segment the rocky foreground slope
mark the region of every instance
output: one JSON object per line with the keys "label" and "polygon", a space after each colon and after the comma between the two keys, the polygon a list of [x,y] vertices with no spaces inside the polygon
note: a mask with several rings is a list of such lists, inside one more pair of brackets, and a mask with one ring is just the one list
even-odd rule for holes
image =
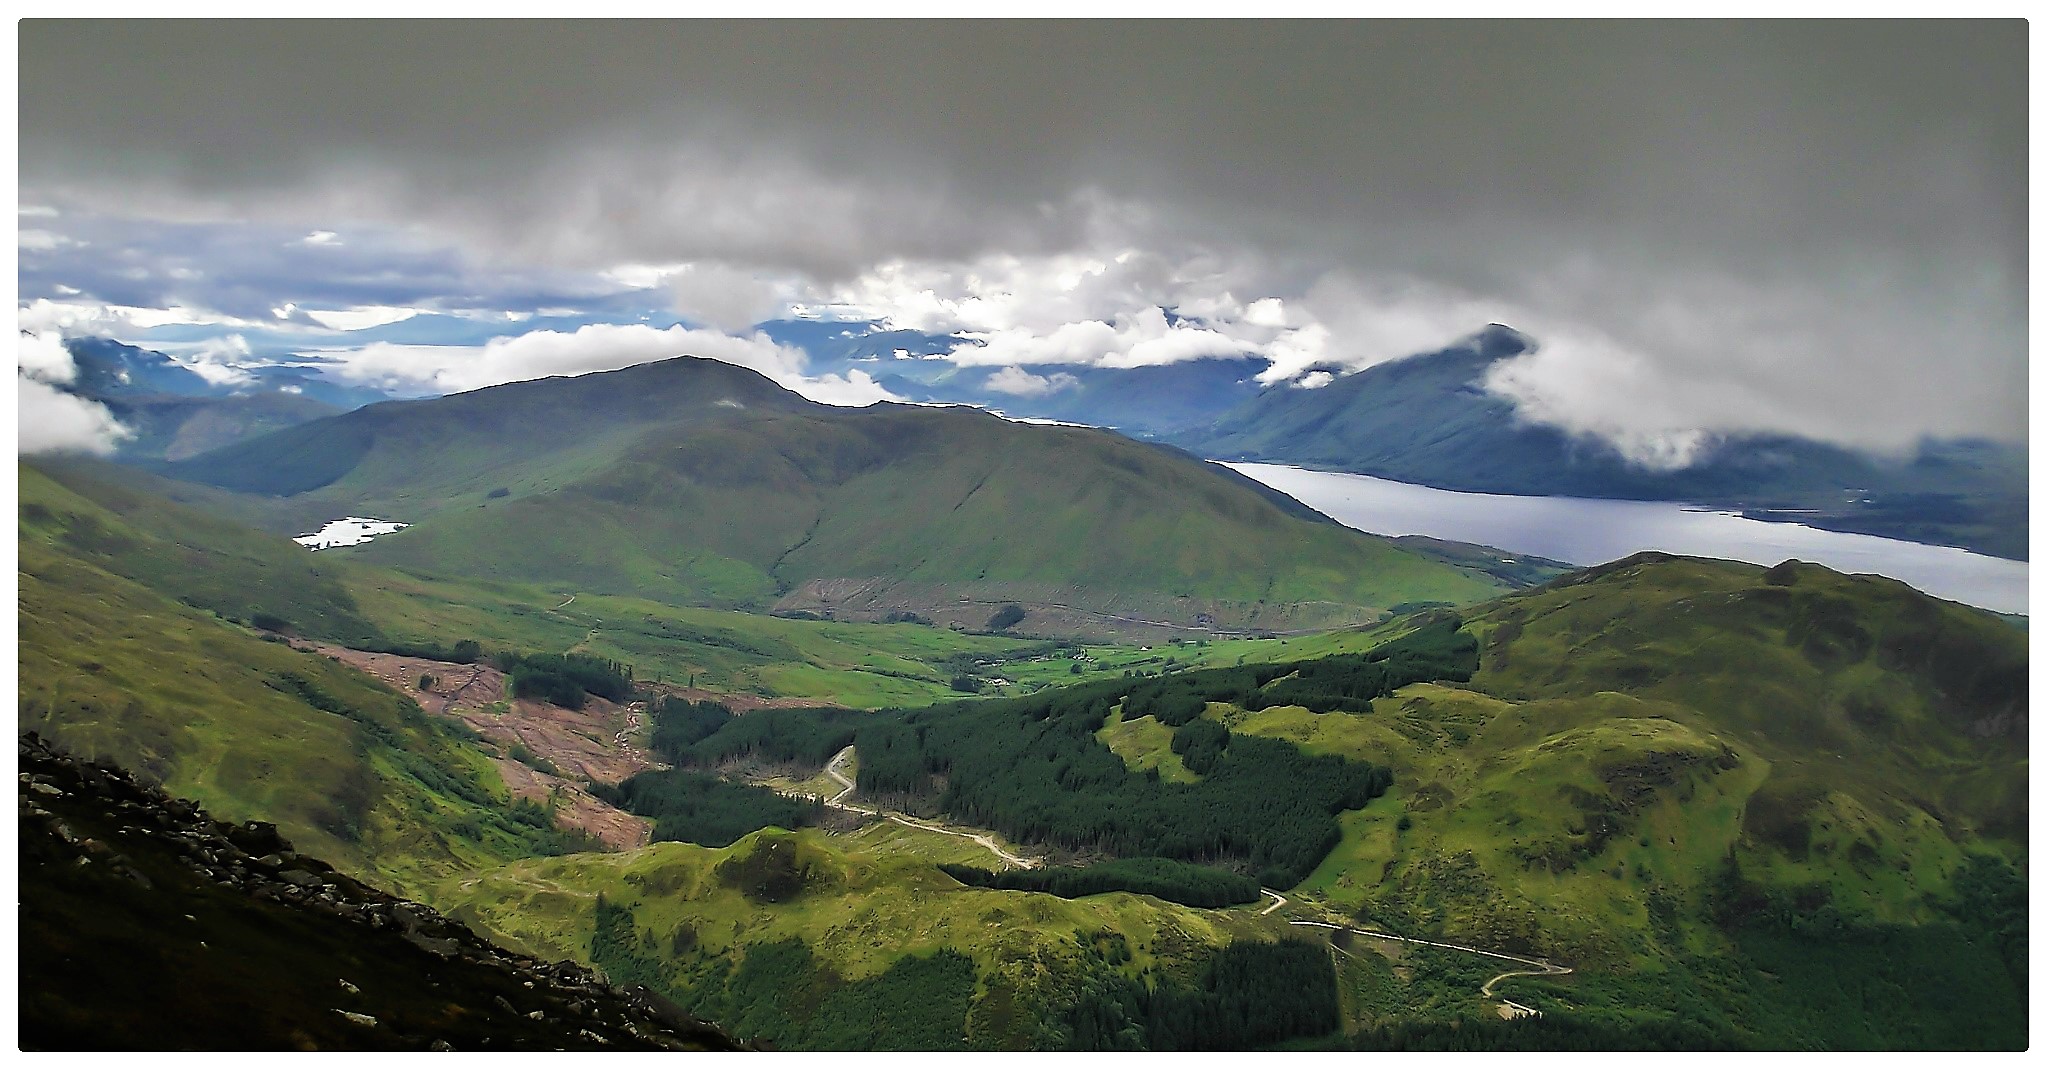
{"label": "rocky foreground slope", "polygon": [[294,851],[271,825],[216,823],[194,803],[170,797],[113,766],[76,760],[29,733],[19,740],[20,1042],[23,1049],[525,1049],[732,1050],[732,1040],[643,989],[611,986],[601,975],[571,963],[548,964],[501,949],[427,907],[385,894]]}

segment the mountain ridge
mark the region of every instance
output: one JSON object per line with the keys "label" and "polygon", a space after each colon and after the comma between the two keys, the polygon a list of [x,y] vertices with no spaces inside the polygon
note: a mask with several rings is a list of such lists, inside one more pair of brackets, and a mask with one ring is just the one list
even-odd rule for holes
{"label": "mountain ridge", "polygon": [[1909,461],[1889,462],[1842,447],[1783,434],[1726,435],[1714,442],[1698,462],[1666,472],[1643,467],[1606,442],[1524,419],[1513,400],[1485,391],[1480,380],[1493,364],[1533,350],[1534,339],[1496,323],[1457,344],[1344,374],[1313,390],[1286,383],[1270,387],[1205,427],[1180,429],[1166,438],[1202,455],[1229,461],[1261,461],[1356,473],[1462,492],[1678,501],[1738,509],[1758,519],[1790,520],[1824,528],[1951,545],[2019,560],[2028,556],[2028,463],[2021,451],[1994,442],[1930,440]]}
{"label": "mountain ridge", "polygon": [[1018,424],[975,409],[892,404],[842,409],[805,400],[746,369],[700,358],[679,358],[610,372],[509,384],[438,399],[383,403],[157,468],[168,476],[246,493],[277,495],[303,516],[315,509],[401,520],[413,526],[349,552],[360,559],[438,574],[558,582],[571,588],[641,594],[670,602],[759,609],[807,581],[877,577],[946,586],[931,596],[943,600],[986,582],[1084,587],[1107,600],[1120,590],[1218,600],[1246,606],[1324,602],[1350,607],[1336,622],[1365,622],[1392,605],[1418,600],[1469,601],[1526,581],[1511,558],[1473,546],[1450,551],[1357,533],[1254,481],[1169,446],[1141,443],[1102,429]]}

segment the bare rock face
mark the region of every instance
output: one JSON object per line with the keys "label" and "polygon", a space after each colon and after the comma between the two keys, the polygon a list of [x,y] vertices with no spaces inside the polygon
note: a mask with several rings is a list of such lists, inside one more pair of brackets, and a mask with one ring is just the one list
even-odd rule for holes
{"label": "bare rock face", "polygon": [[79,761],[29,733],[19,739],[21,1045],[25,1049],[733,1050],[738,1044],[644,988],[620,989],[573,962],[546,963],[504,950],[425,905],[394,897],[295,851],[272,824],[215,822],[196,803],[175,799],[110,765]]}

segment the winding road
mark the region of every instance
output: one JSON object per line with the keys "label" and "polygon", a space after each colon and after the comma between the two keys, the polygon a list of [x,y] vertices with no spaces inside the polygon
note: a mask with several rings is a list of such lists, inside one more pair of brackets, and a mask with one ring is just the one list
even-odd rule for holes
{"label": "winding road", "polygon": [[841,769],[853,757],[854,747],[848,746],[835,755],[825,768],[825,774],[843,786],[839,792],[828,799],[793,791],[779,791],[788,796],[813,798],[832,808],[883,819],[912,828],[970,839],[986,848],[1008,865],[1021,868],[1035,868],[1041,863],[1038,859],[1023,857],[1004,850],[990,834],[958,829],[903,814],[892,813],[843,801],[857,786]]}
{"label": "winding road", "polygon": [[[1347,932],[1359,936],[1468,953],[1525,966],[1494,975],[1481,986],[1480,997],[1498,1002],[1512,1016],[1539,1016],[1537,1009],[1500,997],[1494,988],[1503,981],[1518,976],[1558,976],[1572,973],[1574,969],[1542,960],[1455,944],[1409,937],[1315,921],[1291,920],[1290,925]],[[1035,868],[1040,861],[1012,854],[1002,848],[989,834],[957,829],[926,820],[849,803],[845,799],[856,790],[856,782],[843,771],[856,752],[851,745],[838,752],[826,765],[823,773],[842,787],[829,799],[793,791],[780,792],[791,796],[812,798],[832,808],[885,819],[908,827],[971,839],[989,850],[1006,863],[1019,868]],[[1290,903],[1283,894],[1268,888],[1260,888],[1260,894],[1272,901],[1257,916],[1270,916]]]}
{"label": "winding road", "polygon": [[1294,920],[1287,922],[1295,926],[1316,927],[1365,937],[1463,952],[1529,966],[1533,968],[1510,970],[1490,977],[1480,989],[1481,997],[1498,1001],[1516,1016],[1539,1016],[1538,1010],[1497,996],[1494,986],[1502,981],[1517,976],[1559,976],[1572,973],[1572,968],[1553,964],[1547,961],[1455,944],[1399,936],[1383,932],[1352,928],[1323,922]]}
{"label": "winding road", "polygon": [[857,787],[855,782],[844,774],[842,768],[850,760],[854,753],[854,746],[848,745],[834,756],[824,770],[825,774],[843,785],[843,789],[837,794],[827,800],[827,804],[838,804]]}

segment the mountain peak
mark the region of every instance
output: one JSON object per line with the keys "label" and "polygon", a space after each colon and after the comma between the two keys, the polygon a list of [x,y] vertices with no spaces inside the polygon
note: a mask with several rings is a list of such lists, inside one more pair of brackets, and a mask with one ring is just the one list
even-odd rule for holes
{"label": "mountain peak", "polygon": [[1468,336],[1464,342],[1466,346],[1493,360],[1501,359],[1534,350],[1537,346],[1535,339],[1509,326],[1494,322]]}

